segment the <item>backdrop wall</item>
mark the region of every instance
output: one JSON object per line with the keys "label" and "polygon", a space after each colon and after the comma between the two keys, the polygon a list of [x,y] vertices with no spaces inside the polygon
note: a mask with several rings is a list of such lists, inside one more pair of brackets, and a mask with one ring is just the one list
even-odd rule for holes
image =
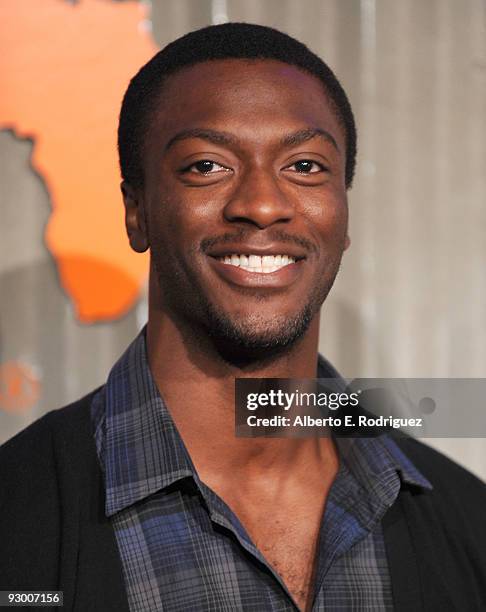
{"label": "backdrop wall", "polygon": [[[133,40],[140,35],[147,49],[160,47],[189,30],[222,20],[245,21],[274,26],[300,38],[330,64],[348,92],[358,123],[359,151],[357,177],[349,196],[352,244],[332,293],[323,308],[320,350],[348,377],[484,377],[486,372],[486,205],[486,20],[483,0],[401,0],[306,0],[300,3],[284,0],[153,0],[152,5],[152,32],[143,13],[133,23]],[[130,264],[125,268],[139,284],[140,298],[119,309],[118,318],[93,315],[91,323],[80,321],[79,309],[52,245],[49,229],[56,194],[53,175],[32,157],[46,141],[36,126],[22,127],[20,120],[0,114],[0,212],[0,443],[43,413],[76,398],[103,382],[111,366],[146,320],[146,298],[142,274]],[[110,35],[110,20],[81,24],[81,6],[110,5],[110,11],[129,9],[137,3],[85,0],[74,4],[51,0],[67,6],[74,16],[63,26],[49,14],[44,19],[54,30],[44,32],[44,40],[56,38],[55,27],[68,27],[72,48],[83,40],[87,50],[95,48],[89,41]],[[430,441],[486,479],[486,442],[481,439],[446,439]],[[28,44],[20,36],[3,39],[0,74],[8,75],[13,50]],[[39,97],[51,86],[48,72],[28,76],[30,81],[40,83]],[[43,12],[50,3],[19,1],[25,12]],[[98,60],[87,53],[83,66],[96,73]],[[93,109],[104,92],[99,89],[91,93]],[[121,57],[121,34],[110,50]],[[89,238],[89,225],[73,233]],[[36,41],[36,54],[42,55],[42,36]],[[124,215],[120,199],[118,212],[120,223]],[[69,158],[71,151],[60,148],[61,154]],[[86,171],[78,161],[75,172]],[[37,95],[30,102],[35,108]]]}

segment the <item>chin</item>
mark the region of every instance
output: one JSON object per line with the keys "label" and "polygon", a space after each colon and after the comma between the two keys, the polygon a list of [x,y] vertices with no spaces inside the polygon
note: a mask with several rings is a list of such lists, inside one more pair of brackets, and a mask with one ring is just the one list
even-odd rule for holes
{"label": "chin", "polygon": [[222,358],[226,361],[236,365],[240,365],[254,361],[269,360],[290,350],[305,335],[315,313],[309,305],[293,316],[280,315],[269,318],[263,318],[257,314],[245,319],[235,318],[211,309],[207,314],[208,320],[206,328],[208,334]]}

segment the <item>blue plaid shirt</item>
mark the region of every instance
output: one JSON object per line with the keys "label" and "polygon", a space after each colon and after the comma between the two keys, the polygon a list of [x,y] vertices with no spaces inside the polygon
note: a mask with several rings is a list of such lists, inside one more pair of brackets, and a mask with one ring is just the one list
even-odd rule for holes
{"label": "blue plaid shirt", "polygon": [[[181,438],[151,376],[146,353],[145,334],[141,332],[111,371],[107,383],[93,400],[92,411],[98,455],[104,475],[106,498],[106,515],[111,518],[121,558],[130,610],[134,612],[162,610],[171,611],[296,611],[296,606],[281,579],[255,546],[241,523],[225,502],[200,480]],[[395,500],[403,482],[427,488],[432,487],[388,436],[366,439],[336,439],[340,456],[340,468],[329,493],[321,526],[317,551],[313,611],[366,610],[376,612],[393,608],[390,580],[380,519]]]}

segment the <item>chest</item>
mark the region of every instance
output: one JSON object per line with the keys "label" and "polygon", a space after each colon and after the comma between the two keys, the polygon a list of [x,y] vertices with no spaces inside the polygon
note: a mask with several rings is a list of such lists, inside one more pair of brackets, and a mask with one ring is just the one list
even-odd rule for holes
{"label": "chest", "polygon": [[[217,517],[232,517],[219,505],[213,506],[217,510],[211,519],[198,494],[184,494],[176,489],[159,493],[116,514],[112,520],[125,572],[129,579],[126,583],[131,609],[167,609],[173,612],[184,612],[190,607],[203,611],[218,610],[249,610],[288,609],[288,599],[268,572],[263,573],[261,564],[248,553],[229,532],[240,533],[240,529],[227,530]],[[340,553],[330,565],[328,560],[335,557],[337,539],[331,513],[323,524],[322,543],[319,555],[328,569],[317,594],[315,572],[317,535],[320,525],[319,512],[308,510],[314,506],[311,496],[306,496],[306,507],[303,511],[294,506],[274,504],[273,508],[261,502],[248,507],[244,503],[237,513],[248,533],[300,609],[309,611],[316,596],[319,609],[334,609],[337,600],[342,604],[341,609],[360,609],[379,610],[392,608],[391,589],[385,556],[375,555],[376,551],[384,550],[383,541],[349,538],[353,524],[340,520],[340,534],[346,534],[346,549],[340,548]]]}
{"label": "chest", "polygon": [[315,495],[296,503],[272,507],[256,503],[237,504],[234,510],[241,520],[255,545],[282,581],[301,611],[310,609],[313,597],[313,589],[319,536],[325,500],[323,495]]}

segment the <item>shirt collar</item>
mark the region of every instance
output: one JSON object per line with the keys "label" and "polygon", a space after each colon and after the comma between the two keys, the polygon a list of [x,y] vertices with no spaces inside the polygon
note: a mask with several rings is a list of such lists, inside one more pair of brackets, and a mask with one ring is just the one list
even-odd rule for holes
{"label": "shirt collar", "polygon": [[[99,411],[99,419],[95,419],[95,436],[105,475],[106,501],[106,515],[110,516],[183,478],[192,477],[198,482],[197,473],[178,431],[151,375],[146,351],[145,330],[143,330],[111,370],[103,394],[104,409]],[[369,490],[371,486],[387,505],[392,502],[390,491],[386,485],[387,475],[399,473],[402,482],[425,488],[432,488],[430,484],[387,434],[373,438],[337,438],[336,443],[340,454],[362,489]],[[318,378],[336,378],[337,384],[346,384],[339,374],[327,360],[319,355],[318,368]]]}
{"label": "shirt collar", "polygon": [[[426,489],[433,489],[432,485],[420,472],[399,447],[389,434],[383,434],[372,437],[362,437],[350,438],[336,437],[335,441],[341,457],[347,460],[348,467],[358,482],[367,490],[375,482],[386,483],[388,473],[398,473],[401,482]],[[336,369],[323,357],[319,354],[317,372],[319,378],[335,378],[337,390],[346,391],[347,384]],[[378,486],[377,493],[383,492],[384,502],[389,495],[389,488],[385,486],[385,490]]]}
{"label": "shirt collar", "polygon": [[138,336],[110,372],[105,389],[104,457],[106,496],[106,514],[109,516],[128,506],[185,477],[195,476],[196,472],[188,453],[153,379],[148,363],[144,330]]}

